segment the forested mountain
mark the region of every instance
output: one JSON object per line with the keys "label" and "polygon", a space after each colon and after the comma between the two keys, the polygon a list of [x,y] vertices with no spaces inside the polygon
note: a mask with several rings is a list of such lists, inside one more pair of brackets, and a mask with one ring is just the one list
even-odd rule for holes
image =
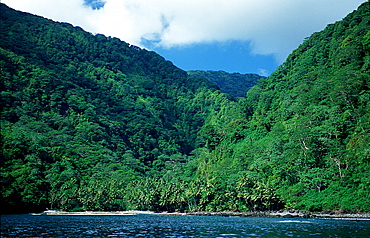
{"label": "forested mountain", "polygon": [[245,97],[248,90],[255,85],[256,85],[257,81],[265,77],[255,74],[228,73],[223,71],[207,71],[195,70],[191,70],[186,72],[191,76],[196,77],[202,77],[206,78],[215,84],[219,86],[221,91],[229,94],[235,97]]}
{"label": "forested mountain", "polygon": [[315,33],[301,44],[273,74],[248,91],[246,101],[240,105],[245,109],[244,119],[230,122],[231,124],[219,123],[219,115],[209,120],[201,130],[213,135],[207,137],[210,142],[217,138],[216,144],[202,149],[207,155],[207,168],[204,172],[203,179],[207,178],[211,200],[206,209],[215,209],[266,208],[270,209],[283,207],[314,211],[329,210],[370,211],[370,46],[370,2],[367,1],[341,21],[327,26],[325,30]]}
{"label": "forested mountain", "polygon": [[177,68],[157,54],[123,42],[118,39],[87,33],[80,28],[64,23],[57,23],[43,18],[12,10],[1,3],[1,46],[1,130],[2,153],[1,167],[2,177],[1,184],[2,204],[9,204],[22,209],[26,206],[51,206],[70,210],[79,206],[89,209],[125,209],[119,197],[129,184],[135,184],[135,176],[159,177],[188,160],[191,151],[201,144],[197,134],[210,110],[226,99],[226,95],[220,93],[217,87],[207,80],[188,77],[186,72]]}
{"label": "forested mountain", "polygon": [[2,209],[6,212],[23,212],[48,208],[67,210],[114,210],[137,209],[177,211],[201,210],[216,211],[228,210],[241,211],[291,208],[314,211],[329,210],[370,211],[370,3],[366,2],[345,18],[306,39],[270,77],[261,80],[247,92],[247,97],[233,101],[205,78],[192,77],[155,53],[141,49],[114,38],[91,34],[65,23],[57,23],[43,18],[12,10],[0,3],[0,13],[1,141],[2,151],[0,188]]}

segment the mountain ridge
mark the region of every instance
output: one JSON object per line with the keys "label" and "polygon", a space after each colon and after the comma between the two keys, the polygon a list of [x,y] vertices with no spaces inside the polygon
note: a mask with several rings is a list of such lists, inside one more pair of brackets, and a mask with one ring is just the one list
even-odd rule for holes
{"label": "mountain ridge", "polygon": [[228,73],[222,70],[218,71],[214,71],[208,70],[209,71],[195,70],[187,70],[188,75],[198,77],[202,77],[206,78],[215,84],[219,86],[221,91],[229,94],[234,97],[245,97],[248,90],[256,84],[258,80],[262,80],[264,77],[257,74],[253,74],[251,73],[247,74],[233,73]]}
{"label": "mountain ridge", "polygon": [[[67,23],[58,23],[33,15],[12,10],[1,4],[1,56],[2,148],[3,156],[1,163],[4,179],[1,184],[3,204],[14,204],[3,209],[21,209],[45,206],[51,191],[55,196],[67,199],[78,194],[60,191],[60,187],[76,180],[77,184],[72,186],[89,188],[99,181],[105,186],[114,182],[90,179],[92,175],[108,173],[118,175],[118,180],[126,186],[131,179],[149,172],[148,176],[157,176],[172,160],[175,164],[182,163],[201,142],[197,139],[196,132],[202,124],[208,111],[216,105],[211,98],[226,97],[218,92],[218,88],[205,79],[191,77],[157,54],[126,43],[116,38],[106,37],[99,34],[95,36]],[[119,204],[122,199],[118,201],[99,209],[112,209]],[[17,184],[17,180],[25,180],[22,184]],[[39,182],[33,182],[33,178],[38,178]],[[68,210],[73,204],[66,204]],[[77,196],[71,200],[77,201]],[[55,184],[50,182],[54,178]]]}
{"label": "mountain ridge", "polygon": [[43,210],[47,207],[69,211],[91,210],[211,211],[259,211],[289,209],[298,209],[312,212],[325,211],[370,212],[370,155],[369,151],[370,137],[370,3],[365,1],[356,11],[308,38],[267,78],[258,80],[245,96],[234,100],[205,78],[192,77],[156,53],[141,49],[114,38],[91,34],[65,23],[59,23],[12,10],[1,4],[0,29],[0,40],[1,114],[1,179],[0,184],[2,212],[27,212]]}

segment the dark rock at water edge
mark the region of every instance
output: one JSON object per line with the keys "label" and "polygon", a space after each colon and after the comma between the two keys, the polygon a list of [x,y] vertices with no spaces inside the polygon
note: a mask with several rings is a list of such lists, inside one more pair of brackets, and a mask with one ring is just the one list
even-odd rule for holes
{"label": "dark rock at water edge", "polygon": [[209,212],[205,211],[191,212],[187,213],[187,215],[208,216],[229,216],[250,217],[270,217],[293,218],[321,218],[350,219],[357,220],[361,219],[370,220],[370,213],[337,213],[333,212],[313,213],[312,212],[292,210],[293,211],[264,211],[242,212],[227,211],[217,212]]}

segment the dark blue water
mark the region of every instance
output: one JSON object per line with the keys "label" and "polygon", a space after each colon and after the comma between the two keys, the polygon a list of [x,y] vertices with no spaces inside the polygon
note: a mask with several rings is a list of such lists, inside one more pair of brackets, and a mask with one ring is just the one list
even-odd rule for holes
{"label": "dark blue water", "polygon": [[227,217],[182,216],[170,215],[147,215],[125,216],[42,216],[20,215],[5,215],[1,217],[1,237],[370,237],[370,221],[329,220],[321,219],[306,219],[296,218],[292,219],[282,218]]}

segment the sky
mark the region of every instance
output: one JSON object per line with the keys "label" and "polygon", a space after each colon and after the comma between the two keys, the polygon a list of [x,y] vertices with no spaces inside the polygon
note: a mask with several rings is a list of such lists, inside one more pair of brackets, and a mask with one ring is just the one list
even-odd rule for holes
{"label": "sky", "polygon": [[124,41],[156,52],[183,70],[222,70],[227,72],[252,73],[268,76],[285,60],[288,55],[313,33],[323,30],[327,25],[341,20],[366,0],[0,0],[13,9],[27,12],[57,21],[70,23],[94,34],[98,33],[118,38]]}

